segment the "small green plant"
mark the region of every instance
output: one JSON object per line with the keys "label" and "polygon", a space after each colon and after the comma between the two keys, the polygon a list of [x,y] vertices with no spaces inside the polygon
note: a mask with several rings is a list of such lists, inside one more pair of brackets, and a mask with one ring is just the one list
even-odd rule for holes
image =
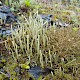
{"label": "small green plant", "polygon": [[77,29],[79,28],[75,27],[74,26],[73,31],[77,32],[79,30]]}
{"label": "small green plant", "polygon": [[30,0],[25,0],[25,2],[26,6],[30,7],[31,5],[31,4]]}

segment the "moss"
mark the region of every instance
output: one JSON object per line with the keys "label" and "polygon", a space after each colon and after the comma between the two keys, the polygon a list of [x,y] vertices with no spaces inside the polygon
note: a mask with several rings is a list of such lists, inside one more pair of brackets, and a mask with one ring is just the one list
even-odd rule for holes
{"label": "moss", "polygon": [[[79,26],[79,8],[76,7],[72,5],[63,7],[65,6],[58,4],[56,4],[52,6],[47,6],[49,5],[44,6],[45,3],[40,5],[39,7],[37,3],[35,6],[27,0],[28,2],[26,3],[27,7],[23,5],[22,6],[24,7],[21,7],[22,11],[20,16],[18,16],[21,21],[20,22],[20,28],[11,34],[13,35],[5,41],[4,40],[4,44],[1,44],[0,47],[0,52],[3,58],[2,59],[0,62],[0,69],[1,69],[5,70],[2,72],[5,74],[9,74],[9,75],[8,79],[13,80],[23,80],[27,79],[30,80],[35,80],[33,75],[31,75],[28,71],[29,68],[32,67],[39,65],[43,68],[46,69],[46,67],[52,68],[54,71],[54,75],[51,71],[51,73],[46,75],[42,75],[38,80],[44,78],[44,80],[51,80],[49,79],[56,80],[71,80],[75,79],[77,80],[79,79],[80,69],[80,49],[80,29],[77,27],[75,26]],[[36,10],[38,7],[39,13],[48,14],[53,14],[53,21],[56,22],[57,20],[63,23],[69,23],[69,26],[66,28],[49,28],[47,29],[43,28],[43,24],[44,26],[42,19],[39,17],[38,12]],[[0,79],[4,80],[7,78],[1,74],[0,75]],[[3,37],[3,39],[1,35],[0,39],[3,40],[7,39],[6,38],[6,36]],[[28,10],[31,9],[30,12],[27,13],[27,9]],[[30,6],[34,6],[33,8]],[[31,13],[33,14],[28,14]],[[24,10],[24,14],[23,12]],[[25,17],[24,15],[25,13]],[[6,46],[6,50],[5,48]],[[28,15],[30,16],[27,16]]]}

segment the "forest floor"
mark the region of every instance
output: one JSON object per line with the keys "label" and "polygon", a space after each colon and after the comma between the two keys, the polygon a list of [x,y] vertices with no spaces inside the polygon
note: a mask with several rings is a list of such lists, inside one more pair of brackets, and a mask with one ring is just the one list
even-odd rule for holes
{"label": "forest floor", "polygon": [[[27,2],[26,1],[25,5],[21,5],[20,7],[16,7],[16,9],[12,8],[11,9],[16,16],[19,21],[18,22],[14,22],[6,27],[7,23],[5,26],[0,26],[0,31],[5,28],[6,33],[4,34],[0,32],[0,80],[80,80],[80,8],[77,3],[74,6],[73,4],[65,5],[60,3],[48,4],[47,3],[31,4]],[[15,30],[12,30],[12,28],[15,28]],[[11,35],[6,35],[6,34],[10,34]]]}

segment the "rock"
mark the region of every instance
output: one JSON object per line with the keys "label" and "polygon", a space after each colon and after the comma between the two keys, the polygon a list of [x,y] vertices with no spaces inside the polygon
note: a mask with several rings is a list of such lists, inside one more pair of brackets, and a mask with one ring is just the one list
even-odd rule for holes
{"label": "rock", "polygon": [[[48,26],[47,27],[53,26],[53,15],[52,14],[46,15],[44,14],[40,14],[40,16],[43,20],[43,22],[47,21],[48,22]],[[44,26],[46,26],[45,24]]]}
{"label": "rock", "polygon": [[34,66],[36,67],[32,67],[29,71],[31,75],[32,74],[35,79],[38,79],[40,77],[41,69],[39,66]]}
{"label": "rock", "polygon": [[6,33],[8,36],[11,35],[11,30],[6,30]]}
{"label": "rock", "polygon": [[7,14],[0,12],[0,19],[5,20],[6,20],[6,18]]}
{"label": "rock", "polygon": [[41,76],[45,76],[50,73],[53,72],[54,75],[54,70],[50,68],[46,68],[42,69],[42,68],[38,66],[35,66],[30,69],[29,70],[29,71],[33,76],[36,80]]}
{"label": "rock", "polygon": [[5,23],[10,23],[14,21],[17,22],[17,17],[13,14],[8,6],[4,5],[0,6],[0,19],[4,20]]}
{"label": "rock", "polygon": [[6,29],[8,25],[9,28],[11,24],[11,23],[16,22],[18,22],[18,20],[16,16],[12,13],[9,7],[3,4],[1,4],[0,7],[0,16],[1,22],[0,26],[4,27],[6,28],[0,28],[0,34],[3,35],[11,35],[11,29]]}
{"label": "rock", "polygon": [[7,30],[6,28],[2,28],[1,30],[0,28],[0,34],[3,35],[11,35],[11,30]]}
{"label": "rock", "polygon": [[50,15],[46,15],[42,14],[43,15],[40,15],[42,19],[50,21],[53,16],[54,15],[48,14]]}
{"label": "rock", "polygon": [[[61,27],[68,27],[70,25],[64,22],[58,21],[60,20],[56,21],[53,21],[53,15],[51,14],[47,15],[43,14],[40,14],[40,16],[43,20],[43,22],[47,21],[48,22],[48,26],[49,28],[51,24],[52,27],[54,23],[55,25],[55,26],[60,28]],[[45,26],[45,25],[44,24],[44,26]]]}
{"label": "rock", "polygon": [[9,7],[5,5],[2,5],[0,8],[0,12],[4,13],[8,13],[6,14],[11,13],[11,11]]}
{"label": "rock", "polygon": [[55,24],[55,26],[60,28],[63,27],[68,27],[70,25],[64,22],[65,23],[63,23],[59,21],[56,21]]}

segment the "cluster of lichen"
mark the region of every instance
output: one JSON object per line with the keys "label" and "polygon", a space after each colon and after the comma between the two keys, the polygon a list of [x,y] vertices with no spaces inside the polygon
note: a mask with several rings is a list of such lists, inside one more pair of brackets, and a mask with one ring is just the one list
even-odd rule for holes
{"label": "cluster of lichen", "polygon": [[[79,26],[79,22],[75,23],[73,22],[75,22],[74,18],[77,20],[75,21],[79,21],[79,15],[75,15],[71,17],[71,13],[74,11],[74,8],[71,7],[70,9],[73,10],[73,11],[66,10],[62,10],[62,8],[59,8],[59,6],[57,3],[54,7],[56,8],[49,8],[51,7],[44,8],[43,6],[43,12],[42,11],[42,7],[40,7],[39,12],[41,13],[45,13],[46,12],[50,10],[48,9],[52,9],[50,13],[52,13],[53,14],[55,19],[53,20],[55,21],[60,18],[66,22],[69,22],[69,18],[70,19],[70,23],[73,25],[70,25],[66,28],[55,28],[55,25],[52,26],[52,28],[43,28],[44,24],[43,25],[43,21],[38,14],[37,10],[36,13],[34,12],[33,11],[31,12],[36,14],[32,15],[31,13],[28,19],[27,19],[25,14],[25,17],[22,13],[21,19],[24,19],[20,22],[20,26],[22,27],[18,28],[15,32],[12,32],[12,37],[7,39],[5,43],[4,41],[5,47],[0,45],[0,47],[7,48],[3,50],[5,51],[0,51],[1,55],[2,56],[3,56],[0,60],[0,69],[2,69],[2,71],[0,73],[0,79],[5,80],[5,79],[16,80],[21,80],[19,79],[25,80],[25,79],[29,80],[29,78],[33,79],[33,77],[29,72],[28,74],[28,69],[33,66],[36,65],[36,66],[38,65],[42,67],[42,68],[51,67],[54,71],[55,74],[52,73],[45,76],[44,75],[44,80],[51,80],[49,79],[56,80],[66,79],[69,80],[79,80],[80,74],[80,51],[79,53],[80,45],[80,30],[79,28],[75,28],[74,24],[76,25],[77,23]],[[79,14],[79,9],[77,8],[75,8],[76,14]],[[29,8],[30,3],[27,2],[26,4]],[[41,80],[42,76],[37,80]],[[63,16],[59,16],[60,13]],[[66,9],[69,8],[69,7],[64,8]],[[37,9],[33,10],[35,11]],[[25,0],[27,1],[29,0]],[[36,19],[35,17],[36,15]],[[73,23],[71,23],[72,21]],[[52,11],[53,10],[55,11]]]}

